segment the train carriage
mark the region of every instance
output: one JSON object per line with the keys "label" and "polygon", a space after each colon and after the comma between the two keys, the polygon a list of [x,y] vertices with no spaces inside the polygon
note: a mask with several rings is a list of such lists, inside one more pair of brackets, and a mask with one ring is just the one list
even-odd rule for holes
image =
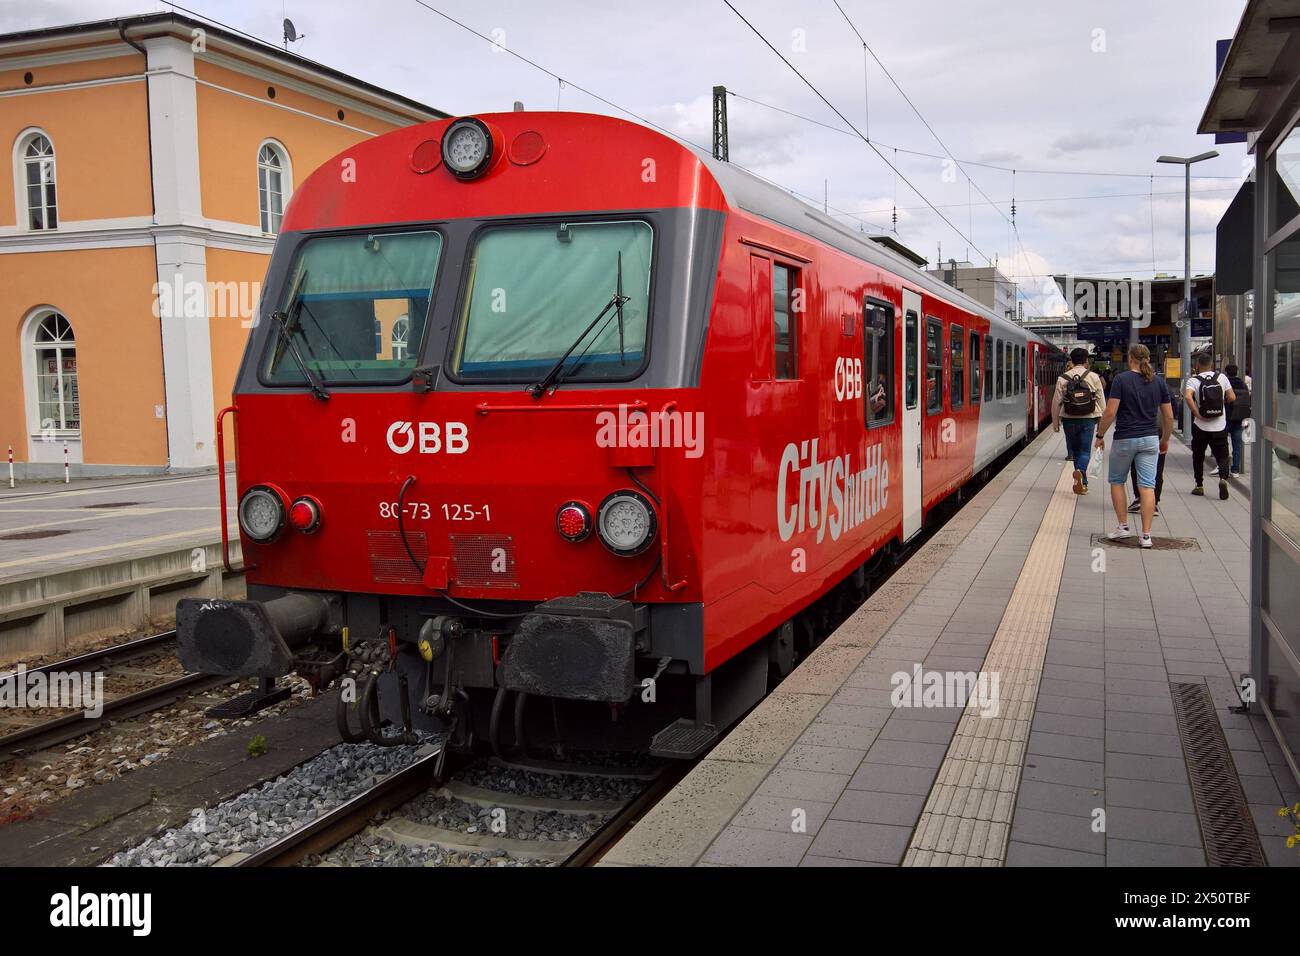
{"label": "train carriage", "polygon": [[392,132],[354,146],[313,173],[293,195],[270,263],[263,304],[234,387],[240,534],[249,590],[248,601],[183,601],[177,610],[182,658],[191,669],[273,679],[296,670],[321,687],[343,679],[339,723],[345,738],[394,743],[423,727],[444,726],[459,745],[541,742],[635,748],[680,758],[696,755],[794,665],[810,607],[836,590],[860,593],[871,563],[904,551],[930,512],[1047,421],[1060,351],[771,185],[641,126],[598,115],[513,112],[439,121]]}

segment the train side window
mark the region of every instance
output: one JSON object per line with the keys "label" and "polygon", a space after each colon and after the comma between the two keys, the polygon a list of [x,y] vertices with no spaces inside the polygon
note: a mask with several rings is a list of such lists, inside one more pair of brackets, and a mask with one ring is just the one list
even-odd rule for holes
{"label": "train side window", "polygon": [[1288,354],[1288,348],[1284,345],[1279,345],[1277,349],[1277,365],[1276,384],[1278,393],[1284,393],[1288,390],[1287,386],[1289,365]]}
{"label": "train side window", "polygon": [[981,399],[981,384],[982,366],[980,333],[973,329],[970,334],[970,399],[972,404],[979,404]]}
{"label": "train side window", "polygon": [[1291,391],[1300,395],[1300,347],[1297,347],[1296,343],[1289,343],[1289,349],[1291,356]]}
{"label": "train side window", "polygon": [[917,378],[918,360],[917,351],[918,317],[916,312],[909,310],[906,314],[905,325],[905,406],[909,409],[916,408],[918,400],[918,385]]}
{"label": "train side window", "polygon": [[951,368],[950,395],[950,407],[955,410],[963,406],[965,398],[965,332],[962,326],[954,324],[950,327],[950,364]]}
{"label": "train side window", "polygon": [[863,392],[865,407],[864,418],[869,427],[886,423],[893,419],[894,375],[894,310],[892,305],[868,299],[864,303],[864,331]]}
{"label": "train side window", "polygon": [[1002,341],[989,336],[989,341],[992,347],[992,355],[989,365],[989,377],[994,389],[994,398],[1002,399],[1003,381],[1001,374],[1002,350]]}
{"label": "train side window", "polygon": [[1019,394],[1023,394],[1026,392],[1028,380],[1027,357],[1027,348],[1024,346],[1018,346],[1018,368]]}
{"label": "train side window", "polygon": [[984,401],[988,402],[993,399],[993,386],[996,375],[995,340],[990,334],[984,334]]}
{"label": "train side window", "polygon": [[926,410],[928,414],[942,412],[944,390],[942,352],[942,324],[937,318],[926,317],[926,381],[927,393]]}
{"label": "train side window", "polygon": [[1013,350],[1012,343],[1008,341],[1003,341],[1003,391],[1004,397],[1013,397],[1014,393],[1014,387],[1012,353]]}
{"label": "train side window", "polygon": [[789,266],[773,263],[773,315],[775,378],[779,380],[789,380],[798,378],[797,365],[798,316],[801,312],[802,296],[799,286],[799,272]]}

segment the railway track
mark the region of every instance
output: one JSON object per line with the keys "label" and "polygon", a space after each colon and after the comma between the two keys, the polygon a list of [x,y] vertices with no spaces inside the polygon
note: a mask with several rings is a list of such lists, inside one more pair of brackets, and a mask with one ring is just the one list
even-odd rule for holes
{"label": "railway track", "polygon": [[130,671],[125,666],[146,657],[168,653],[176,638],[176,631],[172,630],[99,649],[25,670],[28,676],[35,674],[47,677],[58,674],[105,672],[105,696],[102,713],[91,718],[81,710],[64,711],[55,716],[0,734],[0,761],[21,754],[41,750],[92,732],[107,722],[131,717],[157,709],[191,694],[234,683],[232,678],[194,673],[187,673],[111,697],[112,688],[107,685],[115,675],[132,681],[147,680],[149,676]]}
{"label": "railway track", "polygon": [[[529,863],[576,867],[591,865],[691,768],[685,761],[652,768],[615,768],[544,761],[502,761],[494,758],[470,764],[483,776],[502,771],[517,771],[526,776],[603,778],[636,784],[634,793],[625,800],[574,799],[477,785],[463,778],[464,770],[439,787],[433,777],[440,753],[435,749],[371,788],[289,834],[230,864],[239,867],[286,867],[324,856],[373,825],[381,837],[400,843],[441,850],[450,854],[471,854],[504,857]],[[422,823],[402,813],[402,807],[423,797],[475,807],[505,819],[509,813],[553,814],[590,820],[595,826],[594,833],[577,840],[524,839],[491,829],[462,831]]]}

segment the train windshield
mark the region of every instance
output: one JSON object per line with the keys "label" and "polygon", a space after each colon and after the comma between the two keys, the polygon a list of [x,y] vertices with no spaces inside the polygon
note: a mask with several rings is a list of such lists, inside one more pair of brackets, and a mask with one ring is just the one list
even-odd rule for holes
{"label": "train windshield", "polygon": [[280,312],[286,334],[274,337],[264,377],[274,384],[300,384],[304,377],[298,358],[323,382],[334,384],[393,382],[408,379],[419,357],[442,241],[437,231],[317,237],[302,245],[290,273]]}
{"label": "train windshield", "polygon": [[[532,224],[488,228],[479,235],[470,256],[467,288],[451,365],[451,373],[464,380],[532,383],[552,369],[573,345],[559,375],[564,381],[607,381],[631,378],[641,370],[645,358],[653,240],[651,225],[643,221]],[[621,307],[605,309],[619,292]]]}

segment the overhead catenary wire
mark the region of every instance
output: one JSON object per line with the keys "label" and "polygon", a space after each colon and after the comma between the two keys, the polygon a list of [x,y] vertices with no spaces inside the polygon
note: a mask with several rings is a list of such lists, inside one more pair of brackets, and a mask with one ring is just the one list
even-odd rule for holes
{"label": "overhead catenary wire", "polygon": [[[1144,178],[1150,177],[1183,180],[1182,174],[1169,174],[1107,170],[1089,170],[1065,168],[1052,169],[1011,166],[965,158],[957,158],[888,143],[876,138],[871,141],[884,148],[895,149],[903,154],[933,159],[950,158],[964,166],[971,166],[1006,172],[1015,172],[1021,175],[1053,175],[1058,176]],[[727,94],[734,98],[852,138],[857,135],[853,131],[836,126],[798,112],[728,89]],[[1215,179],[1242,182],[1241,177],[1229,175],[1214,175],[1206,174],[1193,177],[1200,179]]]}
{"label": "overhead catenary wire", "polygon": [[[624,114],[672,138],[685,143],[704,153],[709,154],[710,150],[672,130],[585,87],[561,76],[538,62],[496,42],[490,37],[422,0],[412,0],[419,6],[513,57],[555,80],[561,89],[568,87],[579,91],[616,111]],[[732,165],[811,204],[818,204],[817,199],[755,172],[732,160]],[[829,211],[855,218],[882,232],[888,231],[885,227],[877,223],[861,219],[857,214],[849,213],[827,204]]]}
{"label": "overhead catenary wire", "polygon": [[993,260],[941,212],[931,204],[928,198],[903,174],[890,161],[875,144],[859,131],[847,117],[796,67],[728,0],[722,0],[726,5],[774,54],[866,144],[885,165],[890,167],[909,188],[920,198],[959,236],[966,240],[974,250],[990,264]]}

